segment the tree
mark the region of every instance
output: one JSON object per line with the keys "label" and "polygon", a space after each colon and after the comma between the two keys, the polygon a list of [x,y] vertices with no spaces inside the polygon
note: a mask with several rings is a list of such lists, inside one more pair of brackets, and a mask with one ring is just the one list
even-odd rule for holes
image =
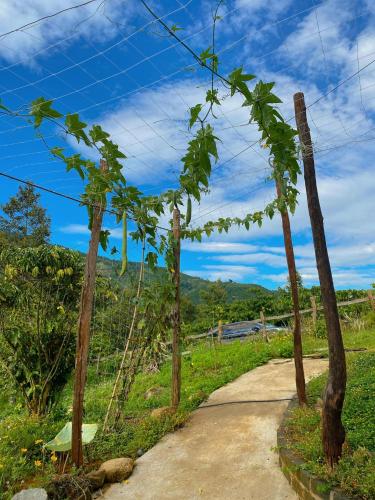
{"label": "tree", "polygon": [[74,366],[75,330],[77,320],[80,286],[82,279],[82,260],[78,252],[48,245],[41,245],[35,248],[5,247],[0,253],[0,362],[20,392],[30,413],[40,415],[45,414],[49,406],[65,383]]}
{"label": "tree", "polygon": [[5,233],[11,242],[15,242],[20,246],[37,246],[47,242],[50,235],[50,219],[46,214],[46,210],[40,206],[39,201],[40,196],[30,184],[25,187],[20,186],[16,195],[10,198],[8,202],[1,207],[5,215],[0,217],[0,232]]}
{"label": "tree", "polygon": [[200,294],[202,299],[207,305],[211,307],[225,304],[227,299],[227,292],[221,280],[219,279],[208,286],[207,290],[202,290]]}
{"label": "tree", "polygon": [[[297,270],[296,272],[296,277],[298,289],[299,291],[303,290],[304,286],[303,283],[303,279],[301,275]],[[287,278],[286,290],[289,294],[291,290],[291,288],[290,279],[289,274]]]}

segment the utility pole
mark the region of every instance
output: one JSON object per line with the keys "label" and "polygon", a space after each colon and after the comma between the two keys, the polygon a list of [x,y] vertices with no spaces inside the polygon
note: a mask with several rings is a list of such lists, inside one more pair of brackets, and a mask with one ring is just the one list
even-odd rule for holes
{"label": "utility pole", "polygon": [[308,207],[312,230],[318,272],[320,284],[325,319],[328,335],[329,359],[329,374],[325,392],[322,416],[323,424],[323,430],[322,434],[324,451],[327,462],[332,467],[338,462],[342,454],[342,448],[345,438],[345,431],[341,419],[346,387],[346,361],[335,292],[326,242],[324,226],[317,186],[312,142],[306,114],[306,108],[303,93],[299,92],[294,95],[295,117],[301,145]]}
{"label": "utility pole", "polygon": [[[82,427],[85,383],[86,384],[91,321],[92,317],[93,299],[95,290],[96,268],[96,263],[103,217],[103,211],[105,207],[104,193],[102,204],[94,206],[93,213],[91,235],[86,261],[84,275],[84,280],[81,293],[76,350],[75,372],[73,402],[72,433],[72,461],[79,469],[83,464]],[[106,172],[108,168],[105,161],[101,159],[100,168],[102,172]]]}
{"label": "utility pole", "polygon": [[180,402],[181,382],[181,360],[180,337],[181,328],[180,321],[180,251],[181,247],[180,238],[180,211],[176,206],[173,211],[173,274],[172,279],[174,287],[174,302],[172,316],[173,327],[172,350],[172,407],[177,408]]}
{"label": "utility pole", "polygon": [[[293,305],[294,323],[293,339],[294,345],[294,358],[297,394],[299,403],[300,406],[307,404],[305,381],[303,362],[303,354],[301,334],[301,320],[299,310],[299,300],[297,274],[295,262],[295,258],[293,246],[289,216],[287,208],[285,206],[285,210],[281,212],[282,225],[285,250],[288,269],[291,293]],[[283,181],[277,180],[276,185],[277,197],[280,199],[282,195],[281,182]]]}

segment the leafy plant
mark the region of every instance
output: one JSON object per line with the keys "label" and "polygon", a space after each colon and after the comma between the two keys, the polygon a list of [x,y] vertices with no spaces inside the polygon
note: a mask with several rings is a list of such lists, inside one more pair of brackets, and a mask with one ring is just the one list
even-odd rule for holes
{"label": "leafy plant", "polygon": [[74,365],[75,328],[77,317],[77,311],[82,269],[82,263],[78,253],[58,247],[43,245],[33,248],[7,247],[0,252],[0,339],[1,344],[0,361],[22,394],[30,413],[39,415],[45,413],[59,391],[63,386]]}

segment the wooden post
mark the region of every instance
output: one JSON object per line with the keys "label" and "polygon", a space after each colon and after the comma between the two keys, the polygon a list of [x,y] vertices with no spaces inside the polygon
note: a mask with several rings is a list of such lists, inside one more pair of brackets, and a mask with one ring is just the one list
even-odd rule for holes
{"label": "wooden post", "polygon": [[220,319],[218,323],[218,343],[222,343],[223,331],[223,323],[221,319]]}
{"label": "wooden post", "polygon": [[311,296],[310,299],[312,310],[312,321],[314,329],[316,328],[317,320],[317,307],[316,300],[315,296]]}
{"label": "wooden post", "polygon": [[[297,393],[299,405],[303,405],[307,404],[304,370],[303,363],[303,354],[301,334],[301,320],[299,310],[299,299],[297,273],[292,239],[289,215],[286,207],[281,213],[284,242],[287,263],[290,283],[293,306],[294,322],[293,340],[294,346],[294,357],[296,384]],[[282,197],[281,181],[276,181],[276,189],[278,198]]]}
{"label": "wooden post", "polygon": [[180,264],[180,213],[177,207],[173,211],[173,254],[174,258],[173,269],[174,299],[174,303],[172,315],[173,327],[172,350],[172,407],[177,408],[180,402],[181,380],[181,360],[180,337]]}
{"label": "wooden post", "polygon": [[263,339],[267,342],[269,342],[269,341],[266,328],[266,322],[264,314],[264,310],[262,309],[260,312],[260,317],[262,325],[262,335]]}
{"label": "wooden post", "polygon": [[328,335],[329,361],[329,372],[327,384],[325,389],[323,411],[322,415],[323,427],[322,437],[325,456],[328,463],[332,468],[338,461],[342,453],[342,448],[345,438],[345,431],[341,419],[342,409],[345,396],[346,382],[346,361],[335,292],[325,236],[324,226],[317,187],[312,142],[306,114],[306,109],[303,93],[295,93],[294,98],[295,116],[301,145],[308,207],[312,230],[318,272],[320,284],[325,319]]}
{"label": "wooden post", "polygon": [[[76,467],[81,467],[83,463],[82,430],[84,395],[86,380],[90,332],[95,284],[97,255],[103,216],[103,210],[105,206],[105,201],[103,201],[101,206],[96,206],[93,211],[93,216],[90,242],[86,260],[80,303],[76,352],[75,371],[73,401],[72,436],[72,460]],[[107,171],[107,165],[105,161],[101,160],[100,167],[102,171]]]}
{"label": "wooden post", "polygon": [[372,290],[368,290],[368,296],[370,304],[370,306],[374,311],[375,309],[375,298],[374,298]]}

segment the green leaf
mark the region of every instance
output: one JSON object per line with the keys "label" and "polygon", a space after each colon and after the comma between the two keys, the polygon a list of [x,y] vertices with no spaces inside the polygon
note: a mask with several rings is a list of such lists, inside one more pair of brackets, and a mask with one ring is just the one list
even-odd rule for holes
{"label": "green leaf", "polygon": [[176,32],[184,29],[182,28],[181,28],[174,24],[170,29],[171,31],[175,33]]}
{"label": "green leaf", "polygon": [[198,104],[191,108],[190,109],[190,113],[189,128],[191,129],[194,124],[197,120],[202,108],[202,104]]}
{"label": "green leaf", "polygon": [[32,101],[30,114],[34,119],[34,127],[37,128],[40,126],[44,118],[59,118],[63,115],[57,111],[52,108],[52,100],[47,100],[40,96],[37,100]]}
{"label": "green leaf", "polygon": [[94,142],[98,142],[108,138],[109,136],[109,134],[107,132],[103,131],[100,125],[93,125],[93,126],[89,132],[89,134]]}
{"label": "green leaf", "polygon": [[84,130],[88,124],[80,121],[79,116],[76,112],[72,114],[66,114],[65,124],[67,128],[69,133],[75,136],[78,143],[82,139],[87,146],[91,146],[91,143],[88,138]]}
{"label": "green leaf", "polygon": [[110,234],[110,231],[106,230],[102,230],[101,232],[100,230],[100,239],[99,237],[100,244],[103,250],[106,251],[107,249],[108,242],[108,238]]}

